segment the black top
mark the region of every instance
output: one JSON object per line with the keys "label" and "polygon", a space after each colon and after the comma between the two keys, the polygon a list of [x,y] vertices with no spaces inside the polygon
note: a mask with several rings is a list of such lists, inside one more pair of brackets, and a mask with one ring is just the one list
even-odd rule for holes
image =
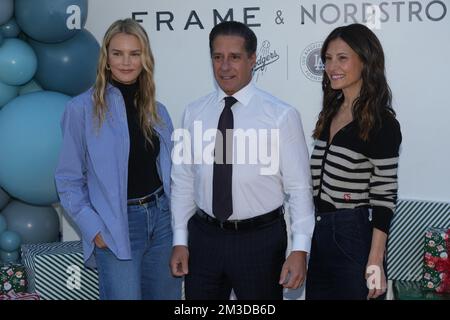
{"label": "black top", "polygon": [[156,160],[160,150],[160,142],[158,137],[155,133],[152,138],[153,147],[148,141],[146,141],[139,123],[139,114],[134,102],[135,95],[138,89],[138,83],[128,84],[123,84],[116,81],[112,80],[112,84],[119,89],[123,96],[126,108],[127,119],[130,139],[130,146],[128,166],[128,199],[139,198],[152,193],[162,185],[157,171]]}
{"label": "black top", "polygon": [[372,223],[374,227],[388,233],[397,198],[397,171],[400,145],[402,138],[399,122],[392,118],[384,118],[380,130],[372,130],[367,141],[361,140],[358,136],[359,131],[355,121],[350,123],[335,134],[330,144],[329,139],[329,123],[324,129],[320,137],[316,141],[311,160],[311,165],[316,211],[321,212],[337,211],[341,209],[350,209],[362,206],[366,206],[373,209],[372,214]]}

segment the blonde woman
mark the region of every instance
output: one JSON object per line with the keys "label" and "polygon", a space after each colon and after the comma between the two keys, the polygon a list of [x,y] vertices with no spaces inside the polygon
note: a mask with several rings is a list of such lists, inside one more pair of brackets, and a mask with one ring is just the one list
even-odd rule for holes
{"label": "blonde woman", "polygon": [[104,36],[98,64],[96,82],[92,88],[71,100],[68,104],[62,119],[63,142],[55,178],[61,204],[76,223],[81,231],[85,265],[98,267],[100,299],[181,299],[181,279],[172,277],[168,267],[172,243],[169,201],[170,195],[171,143],[172,123],[166,108],[155,100],[154,61],[146,32],[138,23],[130,19],[114,21]]}

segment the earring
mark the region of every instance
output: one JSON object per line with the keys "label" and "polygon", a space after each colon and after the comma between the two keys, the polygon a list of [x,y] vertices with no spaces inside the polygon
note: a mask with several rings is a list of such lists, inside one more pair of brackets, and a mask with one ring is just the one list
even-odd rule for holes
{"label": "earring", "polygon": [[110,66],[108,65],[110,64],[106,64],[106,70],[111,70]]}

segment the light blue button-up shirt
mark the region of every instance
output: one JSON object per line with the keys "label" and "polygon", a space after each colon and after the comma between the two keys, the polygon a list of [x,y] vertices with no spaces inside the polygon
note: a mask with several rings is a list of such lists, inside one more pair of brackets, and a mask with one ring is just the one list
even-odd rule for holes
{"label": "light blue button-up shirt", "polygon": [[[109,109],[100,129],[94,113],[92,94],[92,88],[69,101],[67,105],[61,121],[63,139],[60,156],[55,175],[56,185],[61,204],[78,226],[81,232],[85,261],[88,266],[96,266],[93,258],[94,238],[100,232],[109,249],[120,259],[131,259],[131,253],[128,226],[127,203],[128,161],[130,143],[125,104],[120,91],[109,84],[106,93],[106,102]],[[170,117],[164,105],[158,102],[157,111],[161,121],[154,128],[160,140],[160,152],[157,158],[157,169],[166,194],[170,199],[170,180],[172,143],[171,138],[173,127]]]}

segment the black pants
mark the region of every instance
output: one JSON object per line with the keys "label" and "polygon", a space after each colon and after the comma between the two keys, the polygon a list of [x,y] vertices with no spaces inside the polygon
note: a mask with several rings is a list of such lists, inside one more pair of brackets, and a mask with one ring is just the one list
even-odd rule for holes
{"label": "black pants", "polygon": [[349,299],[362,300],[367,299],[368,290],[365,277],[366,267],[371,246],[372,234],[372,225],[369,219],[369,212],[367,208],[359,208],[320,214],[316,213],[316,223],[312,243],[306,283],[306,300],[345,300]]}
{"label": "black pants", "polygon": [[251,230],[224,230],[217,226],[211,225],[195,214],[189,221],[188,225],[189,239],[189,273],[185,278],[185,291],[186,299],[203,300],[209,299],[220,300],[228,300],[232,289],[239,300],[283,299],[282,286],[278,284],[282,266],[285,260],[285,254],[287,242],[286,226],[283,215],[274,221]]}

